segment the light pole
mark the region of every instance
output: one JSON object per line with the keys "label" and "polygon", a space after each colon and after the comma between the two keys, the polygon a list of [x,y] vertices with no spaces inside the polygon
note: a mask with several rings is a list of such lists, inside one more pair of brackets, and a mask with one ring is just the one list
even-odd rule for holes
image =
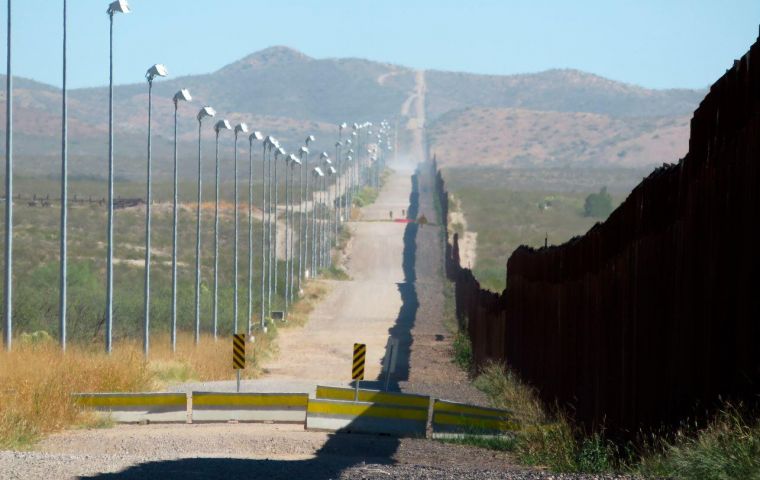
{"label": "light pole", "polygon": [[171,338],[172,352],[176,352],[177,314],[176,310],[177,288],[177,236],[178,214],[178,164],[177,157],[178,113],[178,105],[180,101],[188,101],[193,100],[188,89],[181,89],[173,96],[174,110],[174,132],[173,155],[173,198],[172,241],[172,288],[171,311]]}
{"label": "light pole", "polygon": [[344,198],[344,208],[345,222],[350,221],[351,217],[351,199],[350,201],[352,182],[352,165],[349,161],[349,159],[353,153],[352,145],[352,141],[349,137],[345,142],[345,144],[348,148],[347,152],[346,165],[344,169],[345,173]]}
{"label": "light pole", "polygon": [[[290,302],[292,303],[294,299],[294,266],[295,260],[293,255],[294,251],[295,242],[293,238],[293,234],[295,229],[294,218],[294,201],[293,178],[295,171],[296,164],[300,168],[301,162],[299,158],[292,154],[290,155],[291,163],[290,189],[291,193],[291,226],[290,249],[290,261],[289,284]],[[300,192],[300,170],[299,171],[299,194]],[[301,210],[300,203],[299,204],[299,215]]]}
{"label": "light pole", "polygon": [[201,267],[200,261],[201,249],[201,214],[202,192],[202,173],[201,134],[202,120],[207,117],[212,118],[217,114],[214,109],[208,106],[204,106],[197,115],[198,125],[198,171],[197,194],[196,225],[196,241],[195,264],[195,326],[194,339],[196,346],[200,340],[200,301]]}
{"label": "light pole", "polygon": [[320,220],[318,225],[319,231],[319,257],[318,268],[324,268],[325,264],[325,236],[326,232],[325,217],[325,210],[327,210],[327,216],[329,219],[329,211],[327,189],[327,176],[326,174],[327,166],[331,164],[329,156],[325,151],[320,154],[320,158],[324,166],[323,174],[321,178],[321,183],[320,202],[323,206],[320,215]]}
{"label": "light pole", "polygon": [[[274,201],[273,192],[273,187],[276,183],[276,160],[279,155],[279,144],[275,138],[270,146],[270,150],[268,159],[269,173],[269,186],[268,203],[267,224],[268,222],[267,235],[268,283],[267,302],[269,315],[271,315],[273,272],[274,272],[272,255],[273,247],[276,248],[276,244],[273,246],[272,232],[273,234],[272,214]],[[274,162],[274,176],[272,175],[273,160]],[[276,221],[276,209],[275,211],[275,223]],[[275,256],[274,262],[277,261]],[[274,177],[274,185],[273,184]]]}
{"label": "light pole", "polygon": [[12,38],[11,31],[11,0],[7,0],[7,53],[6,88],[6,155],[5,188],[6,194],[5,217],[5,243],[4,258],[5,262],[4,281],[5,350],[9,352],[12,348],[12,240],[13,236],[12,213],[13,184],[12,179],[13,174],[12,147],[12,128],[13,124],[12,111],[12,92],[13,88],[12,81],[11,42]]}
{"label": "light pole", "polygon": [[[336,190],[340,192],[341,179],[340,154],[340,150],[343,146],[342,137],[342,132],[347,126],[346,122],[342,122],[338,127],[339,137],[336,143],[336,159],[338,171],[338,177],[336,183]],[[335,197],[338,198],[338,203],[336,207],[336,217],[341,218],[341,202],[340,197]]]}
{"label": "light pole", "polygon": [[324,180],[324,191],[326,210],[326,218],[323,220],[324,224],[323,228],[324,246],[324,250],[323,265],[325,268],[330,266],[331,262],[331,243],[330,239],[332,232],[332,202],[331,186],[330,184],[335,171],[333,166],[331,160],[327,159],[325,163],[325,170],[326,174]]}
{"label": "light pole", "polygon": [[[312,272],[312,277],[316,277],[317,273],[317,242],[316,219],[317,200],[315,199],[312,206],[312,256],[311,262]],[[317,186],[320,179],[324,174],[318,165],[312,172],[314,176],[314,185]],[[316,196],[313,186],[312,191],[313,196]]]}
{"label": "light pole", "polygon": [[289,249],[288,245],[289,223],[289,208],[288,204],[289,200],[289,170],[290,158],[292,154],[284,155],[285,167],[284,172],[285,182],[285,234],[284,238],[285,242],[284,248],[285,268],[284,297],[284,312],[287,313],[289,300],[289,261],[288,257]]}
{"label": "light pole", "polygon": [[[304,163],[298,174],[305,177],[305,191],[306,195],[302,198],[307,205],[309,201],[309,173],[308,168],[309,144],[315,140],[314,135],[308,135],[305,140],[305,144],[299,151],[299,155]],[[304,210],[301,214],[301,228],[303,239],[303,244],[299,246],[299,258],[303,252],[303,259],[299,259],[299,263],[307,263],[309,251],[308,245],[309,241],[308,232],[309,228],[308,221],[308,209],[305,204],[302,208]],[[300,277],[299,280],[299,291],[301,290],[300,285]],[[306,225],[304,229],[304,221]],[[301,272],[300,276],[305,272]]]}
{"label": "light pole", "polygon": [[146,210],[145,249],[144,290],[144,355],[147,357],[149,353],[150,341],[150,289],[151,257],[151,217],[152,195],[152,179],[151,175],[152,159],[151,143],[152,107],[152,92],[153,80],[158,76],[164,77],[169,74],[165,66],[160,64],[154,64],[146,73],[146,78],[148,82],[148,130],[147,153]]}
{"label": "light pole", "polygon": [[219,168],[219,137],[222,130],[233,130],[228,120],[224,119],[218,121],[214,127],[216,136],[215,149],[215,187],[214,232],[214,256],[213,281],[212,318],[214,339],[216,340],[218,336],[218,241],[219,237],[218,233],[219,225],[219,194],[220,190],[219,179],[220,166]]}
{"label": "light pole", "polygon": [[[113,200],[114,178],[113,105],[113,21],[115,13],[129,13],[130,9],[126,0],[117,0],[110,4],[107,11],[109,18],[109,135],[108,186],[107,237],[106,282],[106,315],[105,335],[106,351],[110,354],[112,350],[113,308]],[[7,315],[10,315],[10,279],[6,278],[6,297]],[[10,225],[12,218],[8,209],[11,203],[9,198],[6,209],[6,225]],[[6,238],[6,259],[8,266],[10,258],[9,252],[10,238]],[[10,169],[6,175],[6,192],[10,194],[12,190],[8,189],[8,180],[11,176]],[[10,40],[8,43],[9,48],[8,63],[10,67]],[[7,278],[10,274],[7,266],[6,271]],[[10,39],[10,27],[8,33]],[[9,16],[9,28],[10,26],[10,15]],[[10,12],[10,1],[8,7]],[[10,121],[8,125],[10,131]]]}
{"label": "light pole", "polygon": [[[59,339],[62,351],[66,350],[67,337],[66,333],[67,285],[67,192],[68,188],[67,127],[67,1],[63,0],[63,42],[62,55],[63,59],[62,68],[62,129],[61,140],[62,144],[61,153],[61,193],[60,232],[60,259],[59,292]],[[10,11],[8,17],[10,18]]]}
{"label": "light pole", "polygon": [[330,187],[329,182],[331,175],[332,162],[329,158],[325,158],[324,167],[325,176],[323,178],[323,201],[325,208],[325,214],[322,220],[322,267],[324,268],[328,266],[328,257],[330,252],[329,245],[329,236],[331,229],[330,218],[331,220],[330,199]]}
{"label": "light pole", "polygon": [[340,216],[340,208],[341,202],[339,190],[340,180],[340,157],[341,159],[340,151],[343,144],[340,140],[335,144],[335,157],[338,174],[335,181],[335,198],[337,202],[335,206],[336,225],[339,220]]}
{"label": "light pole", "polygon": [[355,122],[354,129],[351,134],[354,142],[355,151],[354,162],[352,172],[352,191],[350,199],[350,208],[353,209],[353,201],[359,189],[359,175],[358,171],[360,167],[361,158],[360,141],[358,131],[359,126]]}
{"label": "light pole", "polygon": [[[290,299],[290,281],[289,277],[290,271],[290,226],[290,183],[292,183],[292,170],[290,166],[291,161],[296,158],[294,154],[285,155],[285,190],[285,249],[285,291],[284,300],[285,312],[287,312]],[[291,172],[291,181],[289,184],[289,169]]]}
{"label": "light pole", "polygon": [[267,136],[263,142],[262,155],[262,229],[261,256],[261,308],[260,327],[262,331],[265,327],[266,310],[265,301],[266,295],[265,288],[268,264],[267,260],[268,252],[267,243],[268,239],[267,228],[267,217],[269,198],[267,184],[268,184],[267,169],[267,162],[268,154],[275,140],[272,136]]}
{"label": "light pole", "polygon": [[233,286],[233,334],[238,334],[238,166],[237,168],[238,148],[237,146],[239,133],[248,134],[248,126],[244,123],[238,123],[234,129],[234,161],[233,165],[234,177],[233,185],[234,205],[233,259],[233,275],[234,279]]}
{"label": "light pole", "polygon": [[[331,178],[335,177],[332,187],[328,185],[329,191],[329,202],[330,206],[333,210],[329,212],[330,216],[327,223],[328,227],[328,243],[326,248],[328,253],[328,264],[332,265],[331,247],[337,244],[337,221],[334,214],[338,212],[334,205],[337,198],[335,190],[337,181],[337,177],[336,175],[337,171],[331,164],[328,168],[328,174]],[[332,237],[332,242],[330,241],[330,237]]]}
{"label": "light pole", "polygon": [[[299,149],[299,164],[302,168],[299,169],[299,244],[298,286],[298,291],[300,296],[301,288],[301,284],[303,276],[303,264],[306,253],[304,251],[304,237],[308,238],[308,228],[304,228],[304,203],[305,197],[303,190],[303,175],[301,170],[305,170],[306,165],[303,163],[309,152],[308,148],[304,146]],[[308,182],[308,171],[307,173],[307,184]],[[305,226],[308,227],[308,222]]]}
{"label": "light pole", "polygon": [[278,147],[274,155],[274,191],[273,214],[273,257],[274,279],[273,291],[275,296],[277,295],[278,285],[278,264],[277,249],[279,241],[277,236],[278,224],[277,218],[278,212],[278,203],[279,199],[278,194],[277,165],[278,156],[286,157],[286,152],[283,147]]}
{"label": "light pole", "polygon": [[253,217],[253,143],[255,140],[262,141],[263,135],[258,131],[254,131],[249,137],[249,186],[248,209],[248,280],[247,334],[250,338],[251,332],[251,321],[253,313],[252,308],[253,296],[252,292],[253,284],[253,223],[252,225]]}

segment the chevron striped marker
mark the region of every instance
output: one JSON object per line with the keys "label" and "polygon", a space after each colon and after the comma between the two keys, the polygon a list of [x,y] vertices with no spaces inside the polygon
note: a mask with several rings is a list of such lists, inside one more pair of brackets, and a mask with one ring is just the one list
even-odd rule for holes
{"label": "chevron striped marker", "polygon": [[355,343],[353,349],[352,377],[352,380],[357,381],[364,380],[365,359],[366,355],[366,344]]}

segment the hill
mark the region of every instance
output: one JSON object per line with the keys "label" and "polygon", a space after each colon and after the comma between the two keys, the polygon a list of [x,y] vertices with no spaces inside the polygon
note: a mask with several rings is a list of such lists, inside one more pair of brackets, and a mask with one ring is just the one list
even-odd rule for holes
{"label": "hill", "polygon": [[486,108],[474,107],[448,112],[429,125],[428,136],[431,149],[436,153],[441,164],[446,166],[481,165],[504,167],[619,167],[634,168],[676,161],[688,150],[689,116],[621,117],[596,113],[542,111],[512,108]]}
{"label": "hill", "polygon": [[568,69],[555,69],[537,73],[503,76],[434,71],[427,72],[428,117],[434,119],[449,111],[469,107],[506,107],[545,111],[598,113],[616,117],[675,116],[691,114],[706,92],[701,90],[674,89],[654,90],[611,80],[589,73]]}
{"label": "hill", "polygon": [[[468,162],[485,158],[493,165],[510,165],[517,157],[530,159],[522,164],[564,162],[554,151],[563,150],[572,137],[586,147],[575,147],[582,163],[640,163],[640,158],[669,156],[668,145],[656,140],[678,143],[681,134],[677,127],[696,105],[702,93],[690,90],[649,90],[570,70],[554,70],[535,74],[499,76],[433,71],[425,72],[426,109],[434,142],[456,131],[460,143],[483,142],[484,157],[463,156],[454,160]],[[192,179],[198,138],[195,114],[201,105],[210,105],[231,122],[246,121],[251,127],[281,139],[286,148],[296,149],[307,132],[318,136],[314,149],[332,151],[339,121],[391,119],[403,122],[402,107],[415,90],[416,71],[407,67],[358,59],[315,59],[289,48],[280,46],[259,51],[212,73],[157,80],[154,85],[154,169],[157,177],[167,176],[171,169],[173,104],[170,97],[180,88],[189,88],[194,98],[192,105],[179,105],[181,174]],[[16,170],[18,174],[58,175],[60,123],[60,91],[55,87],[20,78],[15,83],[14,99]],[[71,175],[104,176],[107,151],[107,87],[76,89],[70,92],[69,119]],[[147,84],[128,84],[115,87],[116,173],[121,178],[144,179],[147,124]],[[224,176],[229,170],[233,135],[225,133],[221,140]],[[516,118],[529,122],[527,127],[510,131],[500,128],[511,108]],[[213,156],[213,131],[204,129],[204,154]],[[556,122],[561,123],[559,138],[547,138],[544,129]],[[461,156],[454,145],[438,144],[445,151]],[[0,92],[0,113],[4,107],[4,92]],[[458,130],[457,122],[470,122],[469,126]],[[649,135],[648,142],[635,139]],[[624,149],[627,153],[621,157],[615,156]],[[604,133],[609,126],[615,134]]]}

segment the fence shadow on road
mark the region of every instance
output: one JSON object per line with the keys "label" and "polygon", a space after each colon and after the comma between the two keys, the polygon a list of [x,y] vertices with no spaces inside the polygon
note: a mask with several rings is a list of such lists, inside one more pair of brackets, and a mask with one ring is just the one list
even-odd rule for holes
{"label": "fence shadow on road", "polygon": [[[413,342],[412,333],[419,304],[415,283],[416,277],[417,234],[419,225],[415,222],[406,224],[403,237],[404,246],[402,258],[402,267],[404,275],[404,281],[397,284],[402,300],[402,304],[395,325],[389,329],[389,336],[398,340],[398,350],[396,356],[396,369],[387,388],[392,391],[400,391],[399,382],[409,380],[411,346]],[[412,185],[407,212],[407,218],[415,219],[419,212],[419,171],[411,176]],[[385,356],[390,352],[386,351]]]}
{"label": "fence shadow on road", "polygon": [[[337,433],[330,435],[329,439],[314,458],[299,460],[282,460],[205,457],[150,461],[129,467],[119,472],[99,474],[88,478],[117,480],[157,478],[193,478],[226,479],[231,478],[270,479],[325,479],[340,478],[342,472],[352,467],[357,467],[357,472],[350,472],[349,478],[363,477],[364,464],[387,464],[394,463],[392,457],[399,445],[399,440],[393,437],[357,434]],[[371,473],[371,467],[367,467],[367,473]],[[258,428],[255,424],[250,428]]]}
{"label": "fence shadow on road", "polygon": [[[399,439],[394,437],[339,432],[330,435],[327,441],[317,452],[315,458],[303,460],[281,460],[226,458],[192,458],[152,461],[129,467],[119,472],[96,475],[88,478],[107,479],[181,478],[224,478],[313,479],[339,478],[345,470],[354,467],[358,470],[350,473],[350,477],[361,477],[372,473],[369,466],[365,474],[363,464],[395,464],[394,456],[400,443]],[[406,224],[403,237],[404,246],[402,258],[404,281],[397,284],[403,302],[395,323],[389,330],[389,336],[398,339],[396,369],[389,385],[389,391],[399,391],[399,382],[409,378],[411,348],[413,341],[411,333],[419,305],[415,284],[416,278],[416,247],[418,224],[413,222]],[[418,172],[411,177],[412,186],[406,218],[415,219],[419,212],[419,197]],[[383,388],[384,378],[377,381],[362,382],[362,386],[368,388]],[[350,431],[350,425],[345,429]]]}

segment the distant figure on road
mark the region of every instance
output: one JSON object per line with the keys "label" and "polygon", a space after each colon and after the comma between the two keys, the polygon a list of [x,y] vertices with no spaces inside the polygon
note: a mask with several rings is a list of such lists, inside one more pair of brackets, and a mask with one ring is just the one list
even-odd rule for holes
{"label": "distant figure on road", "polygon": [[420,226],[421,229],[426,223],[427,225],[428,221],[425,215],[423,214],[418,218],[417,222]]}
{"label": "distant figure on road", "polygon": [[392,221],[393,219],[393,211],[391,211],[393,210],[389,211],[389,216]]}
{"label": "distant figure on road", "polygon": [[402,209],[402,217],[406,217],[406,210],[404,209]]}

